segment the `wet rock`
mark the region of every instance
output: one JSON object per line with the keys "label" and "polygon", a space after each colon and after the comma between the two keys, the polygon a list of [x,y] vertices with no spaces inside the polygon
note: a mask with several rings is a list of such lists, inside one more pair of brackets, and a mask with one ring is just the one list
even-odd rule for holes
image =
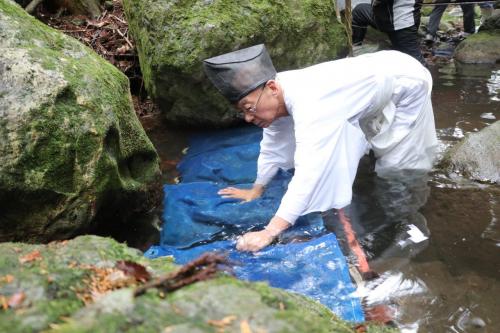
{"label": "wet rock", "polygon": [[278,71],[302,67],[323,61],[332,60],[344,54],[347,43],[344,27],[337,21],[332,1],[294,1],[272,2],[257,0],[243,2],[233,1],[213,1],[125,0],[123,4],[131,32],[135,40],[146,88],[151,96],[156,100],[170,123],[192,126],[218,126],[231,124],[236,121],[234,110],[209,82],[202,70],[202,59],[256,44],[263,43],[267,45]]}
{"label": "wet rock", "polygon": [[[339,320],[325,307],[305,297],[272,288],[263,283],[248,283],[223,275],[215,279],[193,284],[166,295],[153,288],[140,297],[133,297],[133,286],[125,286],[96,295],[88,289],[96,271],[112,270],[118,260],[128,260],[143,264],[154,277],[171,272],[176,269],[169,258],[145,259],[139,251],[129,248],[110,239],[93,236],[82,236],[70,241],[53,243],[46,245],[32,245],[17,243],[0,243],[0,297],[8,298],[20,291],[25,292],[26,298],[18,309],[8,308],[0,311],[0,331],[13,333],[37,331],[58,332],[190,332],[213,332],[217,331],[240,332],[241,327],[248,327],[253,332],[356,332],[350,324]],[[19,258],[25,258],[36,250],[39,254],[36,258],[21,264]],[[368,332],[392,332],[384,327],[372,326]],[[84,295],[89,295],[94,298],[90,301]],[[88,305],[81,300],[86,298]]]}
{"label": "wet rock", "polygon": [[470,36],[460,43],[457,47],[454,54],[454,58],[459,61],[465,63],[485,63],[494,64],[500,61],[500,15],[495,15],[487,20],[481,27],[479,32]]}
{"label": "wet rock", "polygon": [[0,241],[20,241],[41,242],[66,238],[98,228],[129,228],[123,221],[133,213],[151,209],[158,199],[159,187],[156,182],[159,176],[158,157],[134,113],[127,78],[115,67],[75,40],[46,26],[26,13],[21,7],[8,0],[0,0],[0,104]]}
{"label": "wet rock", "polygon": [[477,133],[470,133],[465,138],[450,149],[445,155],[440,165],[451,173],[458,173],[470,178],[481,181],[488,181],[500,184],[500,121],[495,122]]}

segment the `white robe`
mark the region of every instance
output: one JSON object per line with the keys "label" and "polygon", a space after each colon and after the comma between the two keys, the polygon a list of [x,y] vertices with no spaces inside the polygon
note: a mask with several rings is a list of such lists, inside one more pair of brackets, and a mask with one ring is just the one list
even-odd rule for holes
{"label": "white robe", "polygon": [[434,151],[437,142],[430,99],[432,80],[429,72],[417,61],[408,55],[395,51],[383,51],[361,56],[328,62],[302,69],[278,73],[277,79],[283,89],[286,108],[290,115],[276,120],[264,131],[258,163],[256,183],[266,185],[280,168],[286,169],[295,168],[295,173],[282,200],[276,215],[293,224],[299,216],[316,211],[324,211],[334,208],[340,209],[350,204],[352,197],[352,187],[360,158],[369,148],[373,149],[377,158],[376,170],[378,174],[395,169],[430,169],[433,163]]}

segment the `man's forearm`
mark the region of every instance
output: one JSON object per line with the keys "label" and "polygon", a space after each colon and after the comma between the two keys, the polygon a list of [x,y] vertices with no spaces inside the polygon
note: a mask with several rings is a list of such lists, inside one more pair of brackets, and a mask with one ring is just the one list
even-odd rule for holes
{"label": "man's forearm", "polygon": [[289,222],[282,218],[278,216],[274,216],[264,230],[266,230],[269,234],[271,236],[274,238],[276,237],[291,226]]}

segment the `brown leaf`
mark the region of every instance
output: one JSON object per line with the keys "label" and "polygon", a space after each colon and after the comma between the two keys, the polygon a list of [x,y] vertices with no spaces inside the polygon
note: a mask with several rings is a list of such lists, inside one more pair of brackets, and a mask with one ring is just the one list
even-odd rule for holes
{"label": "brown leaf", "polygon": [[23,256],[19,257],[19,262],[22,264],[33,261],[39,260],[43,259],[39,250],[35,250]]}
{"label": "brown leaf", "polygon": [[145,267],[137,263],[130,261],[118,261],[115,266],[118,269],[124,272],[126,275],[134,277],[137,281],[145,282],[151,279],[151,275],[147,271]]}
{"label": "brown leaf", "polygon": [[366,325],[362,324],[360,324],[354,327],[356,333],[366,333],[367,331]]}
{"label": "brown leaf", "polygon": [[241,333],[252,333],[252,331],[249,324],[247,320],[244,320],[240,322],[240,329]]}
{"label": "brown leaf", "polygon": [[1,305],[3,310],[7,310],[8,308],[8,304],[7,300],[5,296],[0,296],[0,303]]}
{"label": "brown leaf", "polygon": [[9,275],[6,275],[2,277],[0,277],[0,282],[11,283],[13,280],[14,282],[14,276],[7,274]]}
{"label": "brown leaf", "polygon": [[223,328],[226,326],[231,325],[232,322],[237,319],[237,317],[233,315],[229,315],[231,316],[227,316],[220,320],[208,320],[208,324],[219,328]]}
{"label": "brown leaf", "polygon": [[9,307],[14,309],[20,307],[26,296],[24,292],[17,292],[8,299],[7,304]]}

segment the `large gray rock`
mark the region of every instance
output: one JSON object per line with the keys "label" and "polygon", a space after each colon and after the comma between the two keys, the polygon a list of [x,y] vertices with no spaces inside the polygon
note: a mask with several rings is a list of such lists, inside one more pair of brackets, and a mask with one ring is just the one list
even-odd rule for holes
{"label": "large gray rock", "polygon": [[[45,241],[70,237],[76,234],[91,231],[102,222],[99,227],[119,226],[122,219],[137,211],[150,209],[158,199],[158,187],[156,181],[159,175],[158,158],[153,146],[140,125],[132,106],[128,80],[120,71],[77,41],[46,26],[26,13],[21,7],[9,0],[0,0],[0,241]],[[120,228],[130,227],[123,224]]]}
{"label": "large gray rock", "polygon": [[[305,297],[269,287],[263,283],[246,283],[224,275],[215,279],[190,285],[166,295],[153,288],[143,295],[133,298],[133,283],[116,268],[116,261],[125,260],[142,264],[154,278],[177,269],[168,258],[146,260],[139,251],[129,248],[110,239],[93,236],[82,236],[73,240],[45,245],[32,245],[17,243],[0,243],[0,299],[3,304],[10,304],[9,308],[0,310],[0,331],[12,333],[25,332],[186,332],[245,332],[241,325],[253,332],[321,332],[354,333],[353,325],[337,319],[333,313],[319,303]],[[367,332],[394,332],[392,330],[372,325]]]}
{"label": "large gray rock", "polygon": [[202,71],[202,59],[261,43],[266,44],[278,70],[292,69],[337,58],[345,53],[347,43],[345,29],[341,24],[337,22],[333,2],[329,0],[281,1],[272,1],[252,0],[243,2],[226,0],[216,1],[199,0],[191,1],[156,0],[124,0],[123,4],[131,32],[135,40],[146,89],[159,105],[170,123],[194,126],[218,126],[231,124],[236,120],[234,111],[231,107],[209,82]]}
{"label": "large gray rock", "polygon": [[462,141],[458,143],[449,150],[444,157],[441,163],[449,172],[455,172],[466,176],[476,180],[500,183],[500,121],[495,122],[477,133],[469,133]]}
{"label": "large gray rock", "polygon": [[455,59],[464,63],[485,63],[494,64],[500,61],[500,14],[496,14],[486,20],[484,24],[480,27],[479,32],[467,38],[458,45],[455,51],[454,57]]}

